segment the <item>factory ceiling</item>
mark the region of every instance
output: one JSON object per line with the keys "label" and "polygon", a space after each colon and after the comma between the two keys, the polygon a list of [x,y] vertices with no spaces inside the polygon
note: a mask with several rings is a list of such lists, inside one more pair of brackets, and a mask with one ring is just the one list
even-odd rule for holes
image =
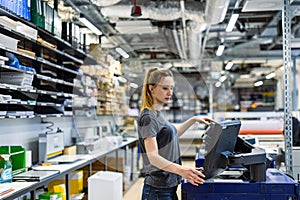
{"label": "factory ceiling", "polygon": [[[103,35],[100,40],[101,47],[114,56],[121,57],[114,49],[120,47],[129,54],[129,59],[121,58],[124,64],[137,72],[144,72],[143,66],[155,65],[172,66],[182,68],[193,66],[198,71],[222,71],[227,61],[234,61],[233,72],[255,76],[259,76],[282,66],[283,55],[282,46],[282,16],[283,0],[277,0],[153,0],[64,0],[65,6],[71,6],[78,12],[85,15],[89,19],[102,31]],[[300,0],[293,0],[291,4],[291,22],[292,56],[298,57],[300,44],[299,18],[300,14]],[[226,32],[227,25],[233,13],[239,15],[232,32]],[[217,49],[220,44],[224,44],[225,48],[222,56],[216,56]],[[259,68],[267,70],[256,70]]]}

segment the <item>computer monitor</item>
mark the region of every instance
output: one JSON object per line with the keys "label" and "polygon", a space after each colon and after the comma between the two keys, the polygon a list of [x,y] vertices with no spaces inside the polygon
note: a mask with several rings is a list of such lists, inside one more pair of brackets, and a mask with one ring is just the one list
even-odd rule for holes
{"label": "computer monitor", "polygon": [[203,143],[202,147],[204,151],[204,158],[205,156],[204,165],[204,174],[206,179],[214,177],[218,175],[225,170],[228,166],[228,156],[234,153],[234,150],[241,125],[241,122],[238,120],[234,120],[232,121],[226,121],[218,123],[212,122],[209,126],[206,131],[203,135]]}

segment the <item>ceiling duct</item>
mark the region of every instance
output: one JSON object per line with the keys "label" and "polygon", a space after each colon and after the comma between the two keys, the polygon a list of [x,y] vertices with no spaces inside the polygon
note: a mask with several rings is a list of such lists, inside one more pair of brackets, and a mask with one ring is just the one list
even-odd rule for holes
{"label": "ceiling duct", "polygon": [[189,58],[192,64],[196,66],[200,64],[201,63],[201,59],[202,41],[202,36],[203,36],[202,32],[207,28],[207,24],[203,23],[202,24],[193,22],[189,22],[188,34],[188,40]]}
{"label": "ceiling duct", "polygon": [[[187,8],[183,7],[182,2],[168,1],[164,2],[151,2],[147,4],[140,5],[143,11],[143,15],[139,17],[140,21],[142,19],[162,21],[175,21],[179,19],[183,19],[193,23],[196,25],[188,27],[189,29],[196,28],[193,30],[191,30],[190,34],[195,34],[195,38],[199,38],[199,31],[203,32],[203,27],[208,27],[202,24],[206,24],[204,20],[204,13],[202,12],[200,7]],[[191,41],[188,45],[185,39],[185,25],[182,30],[176,30],[176,28],[172,30],[172,34],[176,45],[175,47],[181,59],[187,59],[186,50],[186,46],[193,46],[193,50],[187,50],[189,51],[194,63],[196,62],[199,63],[200,59],[200,52],[201,46],[198,39]],[[117,5],[106,7],[101,8],[101,13],[105,16],[113,19],[120,18],[132,18],[130,14],[132,7],[131,5],[122,5]]]}
{"label": "ceiling duct", "polygon": [[207,0],[205,10],[205,22],[209,24],[217,24],[223,21],[225,17],[228,7],[230,0]]}
{"label": "ceiling duct", "polygon": [[173,26],[172,32],[175,44],[179,55],[182,60],[183,57],[182,48],[181,48],[179,40],[178,33],[176,29],[176,24],[174,21]]}
{"label": "ceiling duct", "polygon": [[92,3],[98,6],[104,7],[106,6],[110,6],[118,3],[122,0],[91,0]]}
{"label": "ceiling duct", "polygon": [[183,59],[186,59],[187,58],[185,48],[185,41],[184,34],[182,29],[179,29],[178,32],[180,40],[182,52]]}
{"label": "ceiling duct", "polygon": [[[161,21],[172,21],[180,19],[183,15],[186,20],[191,20],[196,21],[200,23],[204,23],[203,15],[199,14],[200,10],[201,9],[195,10],[191,10],[185,9],[183,14],[181,10],[180,3],[178,2],[172,2],[168,1],[166,2],[161,2],[157,4],[158,3],[151,2],[147,5],[140,5],[142,12],[143,10],[143,15],[138,18],[141,19],[149,19]],[[132,18],[130,15],[132,7],[132,5],[116,5],[112,6],[104,7],[100,8],[101,12],[105,17],[118,18]]]}

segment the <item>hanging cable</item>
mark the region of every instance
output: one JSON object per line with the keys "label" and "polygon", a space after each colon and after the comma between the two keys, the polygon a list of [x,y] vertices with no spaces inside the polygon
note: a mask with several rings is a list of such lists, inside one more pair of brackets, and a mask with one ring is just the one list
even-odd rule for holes
{"label": "hanging cable", "polygon": [[46,132],[45,133],[47,134],[53,132],[53,128],[52,128],[54,125],[54,123],[50,121],[44,121],[42,117],[41,122],[43,124],[48,124],[48,126],[46,126]]}

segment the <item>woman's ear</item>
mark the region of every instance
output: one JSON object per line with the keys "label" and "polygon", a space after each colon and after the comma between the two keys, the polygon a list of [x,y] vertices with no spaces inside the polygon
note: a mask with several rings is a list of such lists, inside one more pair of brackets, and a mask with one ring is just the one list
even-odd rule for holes
{"label": "woman's ear", "polygon": [[151,93],[152,92],[154,87],[152,86],[154,85],[149,85],[149,89]]}

